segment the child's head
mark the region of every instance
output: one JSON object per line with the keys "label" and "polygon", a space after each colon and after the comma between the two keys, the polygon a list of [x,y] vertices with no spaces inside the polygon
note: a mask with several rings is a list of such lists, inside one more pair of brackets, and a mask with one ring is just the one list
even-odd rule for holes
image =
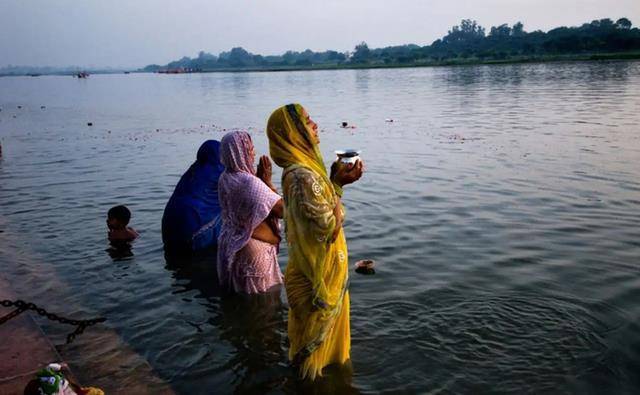
{"label": "child's head", "polygon": [[130,220],[131,216],[131,212],[125,205],[119,205],[111,208],[108,212],[107,224],[110,229],[121,229],[125,228],[128,224]]}

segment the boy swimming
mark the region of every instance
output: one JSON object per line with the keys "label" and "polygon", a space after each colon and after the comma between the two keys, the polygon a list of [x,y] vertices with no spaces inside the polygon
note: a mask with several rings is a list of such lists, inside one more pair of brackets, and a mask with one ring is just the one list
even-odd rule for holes
{"label": "boy swimming", "polygon": [[113,243],[116,242],[127,242],[135,240],[140,235],[132,228],[127,226],[131,217],[131,212],[125,205],[120,205],[111,208],[108,212],[108,217],[106,221],[108,228],[108,240]]}

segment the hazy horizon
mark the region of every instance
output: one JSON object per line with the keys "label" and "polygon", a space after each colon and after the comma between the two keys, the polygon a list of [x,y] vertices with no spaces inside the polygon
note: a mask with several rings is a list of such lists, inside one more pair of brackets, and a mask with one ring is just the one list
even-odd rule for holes
{"label": "hazy horizon", "polygon": [[473,19],[486,28],[504,23],[513,24],[521,20],[526,31],[547,30],[560,26],[576,26],[595,19],[628,17],[635,25],[640,25],[640,0],[622,0],[609,2],[593,0],[520,0],[442,1],[398,0],[392,6],[383,0],[326,0],[321,3],[280,0],[248,6],[221,0],[196,0],[179,3],[162,0],[138,0],[134,3],[116,0],[108,4],[93,0],[79,3],[68,0],[52,2],[45,0],[0,0],[0,67],[11,65],[19,66],[56,67],[77,66],[93,68],[136,68],[151,64],[164,64],[185,56],[195,57],[200,50],[216,54],[237,47],[242,47],[253,53],[278,56],[288,50],[300,51],[351,50],[358,42],[365,41],[373,48],[407,44],[427,45],[446,34],[448,30],[462,19]]}

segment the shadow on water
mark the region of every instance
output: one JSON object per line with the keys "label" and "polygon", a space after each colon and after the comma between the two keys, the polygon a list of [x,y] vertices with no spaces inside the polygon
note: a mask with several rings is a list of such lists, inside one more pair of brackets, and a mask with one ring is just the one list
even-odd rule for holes
{"label": "shadow on water", "polygon": [[[173,288],[180,288],[179,292],[197,291],[196,298],[204,298],[209,317],[204,323],[189,322],[200,333],[207,331],[208,326],[215,327],[217,334],[216,342],[230,345],[229,351],[222,353],[219,363],[210,374],[224,376],[224,380],[229,387],[224,389],[218,388],[221,392],[243,394],[290,393],[324,394],[328,393],[351,394],[359,393],[351,384],[352,370],[350,364],[341,367],[332,365],[326,369],[324,377],[312,382],[299,380],[290,365],[288,359],[287,318],[287,306],[283,299],[283,288],[278,286],[265,293],[253,295],[227,293],[218,284],[215,266],[216,249],[193,256],[165,256],[167,270],[171,272],[174,281]],[[191,384],[176,387],[177,392],[190,394],[197,393]],[[211,388],[203,388],[201,393],[210,393]],[[189,381],[182,377],[180,382]]]}

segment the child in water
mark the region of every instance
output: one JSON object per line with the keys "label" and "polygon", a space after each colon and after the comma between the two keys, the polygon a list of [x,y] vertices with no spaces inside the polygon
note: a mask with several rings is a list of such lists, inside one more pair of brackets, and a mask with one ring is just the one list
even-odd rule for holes
{"label": "child in water", "polygon": [[108,217],[106,222],[109,229],[108,232],[108,240],[112,243],[119,243],[134,241],[139,235],[133,228],[127,226],[131,217],[131,212],[125,205],[120,205],[111,208],[108,212]]}
{"label": "child in water", "polygon": [[63,369],[67,368],[66,364],[62,363],[51,363],[45,368],[37,372],[36,378],[30,381],[24,390],[24,395],[104,395],[103,390],[93,387],[83,387],[66,378],[63,373]]}

